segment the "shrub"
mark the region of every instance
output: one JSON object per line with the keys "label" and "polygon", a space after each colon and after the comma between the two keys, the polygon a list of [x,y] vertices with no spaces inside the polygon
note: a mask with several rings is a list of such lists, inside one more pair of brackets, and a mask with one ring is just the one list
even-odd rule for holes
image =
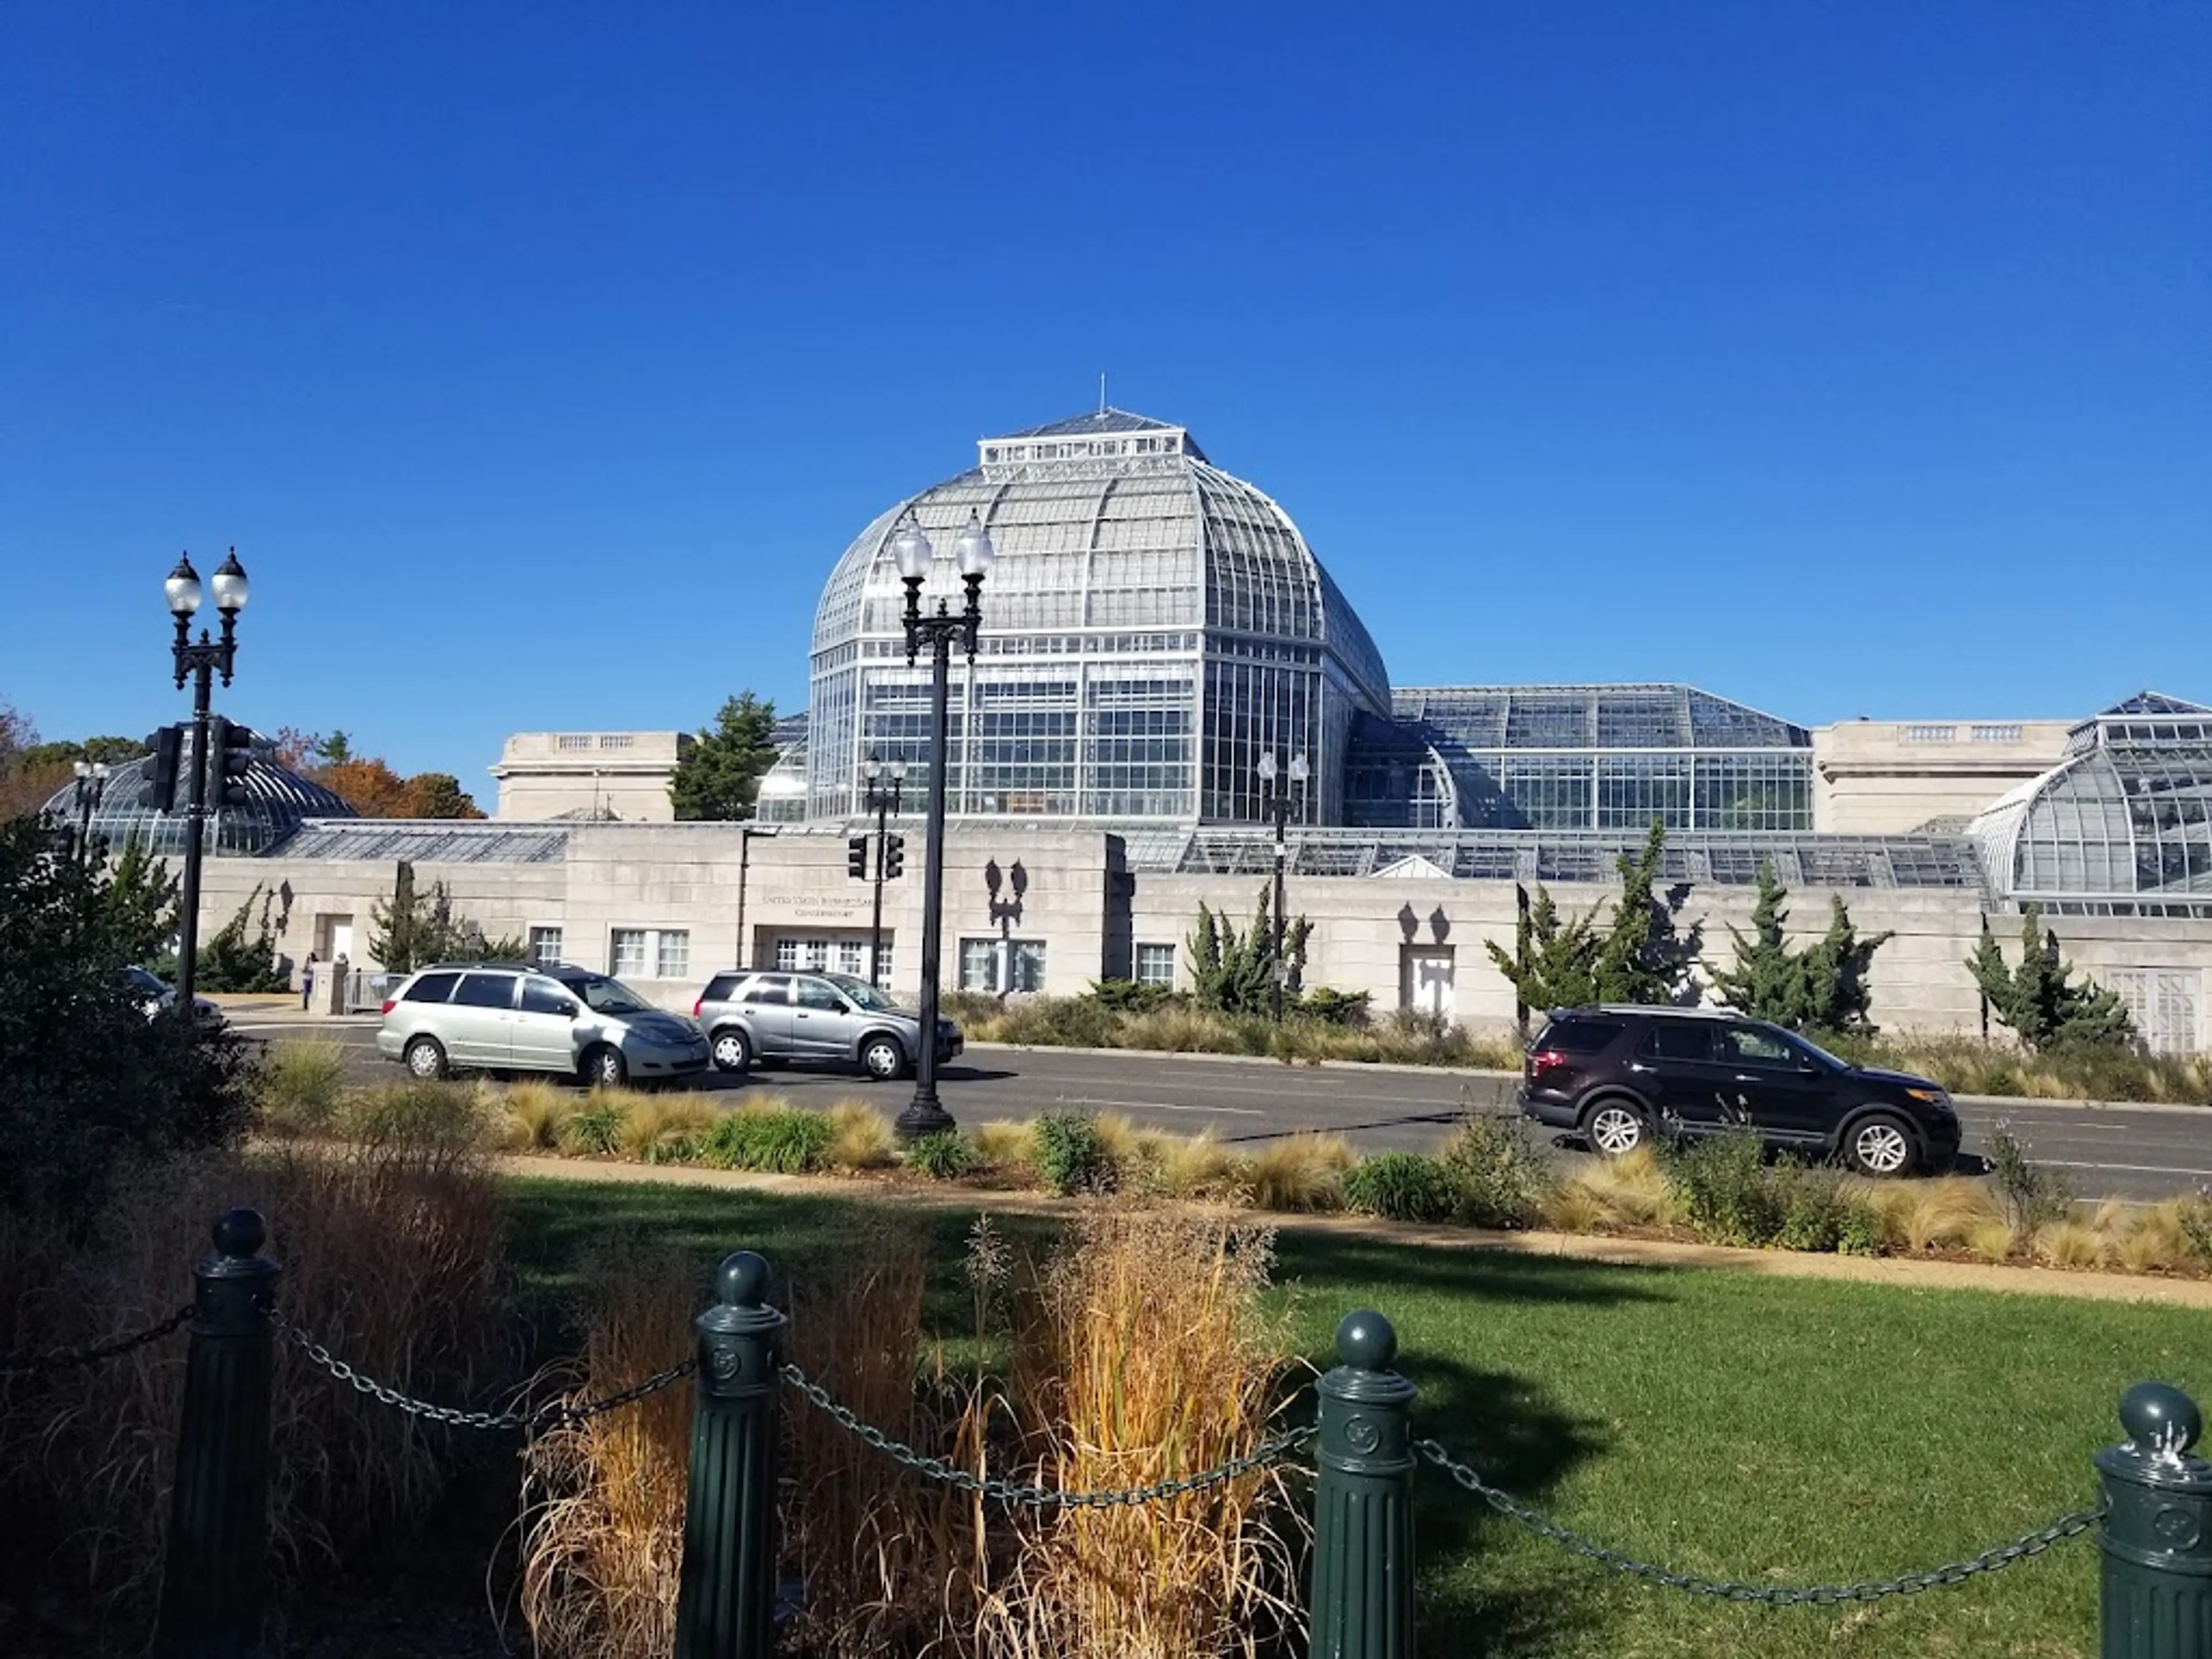
{"label": "shrub", "polygon": [[1754,1134],[1723,1133],[1705,1137],[1671,1156],[1668,1171],[1690,1225],[1705,1238],[1717,1243],[1762,1247],[1775,1242],[1787,1218],[1790,1196],[1768,1170],[1763,1143]]}
{"label": "shrub", "polygon": [[789,1174],[805,1173],[823,1167],[835,1132],[828,1118],[818,1114],[793,1108],[744,1109],[721,1115],[699,1139],[697,1161],[715,1168],[750,1170]]}
{"label": "shrub", "polygon": [[269,1045],[258,1079],[259,1120],[263,1131],[276,1137],[313,1136],[328,1133],[337,1123],[343,1102],[345,1052],[340,1045],[323,1039],[283,1040]]}
{"label": "shrub", "polygon": [[622,1103],[600,1098],[596,1093],[586,1104],[568,1117],[559,1127],[560,1149],[571,1155],[605,1155],[613,1152],[624,1133],[630,1116]]}
{"label": "shrub", "polygon": [[1347,1206],[1360,1212],[1401,1221],[1431,1223],[1449,1219],[1459,1208],[1460,1189],[1453,1171],[1442,1159],[1420,1153],[1394,1151],[1373,1155],[1356,1164],[1341,1177],[1344,1200]]}
{"label": "shrub", "polygon": [[905,1158],[908,1166],[934,1180],[954,1180],[972,1171],[982,1161],[974,1144],[957,1129],[947,1128],[932,1132],[916,1138],[906,1149]]}
{"label": "shrub", "polygon": [[1473,1226],[1514,1229],[1530,1225],[1540,1217],[1558,1182],[1551,1166],[1520,1118],[1469,1115],[1443,1154],[1443,1163],[1456,1186],[1456,1218]]}
{"label": "shrub", "polygon": [[1991,1181],[2015,1232],[2032,1234],[2067,1218],[2074,1200],[2070,1185],[2062,1171],[2032,1163],[2024,1145],[2011,1133],[2008,1122],[2000,1120],[1987,1139]]}
{"label": "shrub", "polygon": [[1033,997],[1006,1006],[994,1020],[994,1041],[1014,1044],[1095,1048],[1113,1047],[1121,1028],[1121,1017],[1113,1010],[1089,998]]}
{"label": "shrub", "polygon": [[1864,1202],[1847,1199],[1834,1249],[1841,1255],[1870,1257],[1883,1255],[1886,1243],[1880,1217]]}
{"label": "shrub", "polygon": [[1295,1012],[1323,1024],[1340,1026],[1364,1027],[1369,1022],[1372,994],[1367,992],[1347,993],[1325,987],[1316,987],[1302,994],[1296,1001]]}
{"label": "shrub", "polygon": [[1115,1012],[1146,1012],[1176,1000],[1178,995],[1170,986],[1109,978],[1093,981],[1084,999]]}
{"label": "shrub", "polygon": [[470,1083],[444,1082],[403,1082],[363,1091],[353,1097],[343,1127],[349,1137],[370,1146],[398,1145],[416,1147],[437,1147],[450,1153],[478,1147],[489,1139],[486,1103],[480,1089]]}
{"label": "shrub", "polygon": [[2212,1190],[2203,1190],[2193,1200],[2183,1200],[2177,1210],[2176,1224],[2183,1243],[2189,1253],[2206,1266],[2212,1266]]}
{"label": "shrub", "polygon": [[1082,1113],[1054,1112],[1038,1117],[1032,1128],[1036,1167],[1042,1180],[1055,1194],[1110,1190],[1117,1170],[1095,1116]]}

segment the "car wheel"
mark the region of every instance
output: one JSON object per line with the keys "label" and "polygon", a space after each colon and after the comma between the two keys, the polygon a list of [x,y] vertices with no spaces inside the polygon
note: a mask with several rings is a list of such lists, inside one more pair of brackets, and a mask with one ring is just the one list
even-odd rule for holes
{"label": "car wheel", "polygon": [[1912,1137],[1904,1122],[1887,1114],[1876,1114],[1860,1120],[1850,1127],[1845,1145],[1845,1158],[1850,1168],[1861,1175],[1876,1177],[1895,1176],[1909,1172],[1914,1159]]}
{"label": "car wheel", "polygon": [[744,1072],[752,1065],[754,1057],[751,1041],[743,1029],[732,1027],[719,1030],[713,1036],[711,1051],[713,1062],[717,1069],[725,1072]]}
{"label": "car wheel", "polygon": [[416,1079],[427,1081],[444,1079],[448,1073],[447,1058],[442,1047],[434,1037],[421,1036],[408,1042],[404,1053],[404,1060],[409,1073]]}
{"label": "car wheel", "polygon": [[907,1058],[902,1045],[892,1037],[879,1035],[870,1038],[862,1047],[860,1057],[864,1066],[871,1076],[879,1080],[894,1080],[903,1075],[907,1069]]}
{"label": "car wheel", "polygon": [[592,1050],[586,1058],[584,1069],[586,1081],[592,1087],[621,1087],[627,1079],[626,1063],[619,1049],[610,1045],[603,1045]]}
{"label": "car wheel", "polygon": [[1641,1111],[1628,1102],[1614,1099],[1600,1102],[1585,1118],[1584,1134],[1592,1150],[1607,1158],[1621,1158],[1643,1145],[1646,1137],[1646,1126]]}

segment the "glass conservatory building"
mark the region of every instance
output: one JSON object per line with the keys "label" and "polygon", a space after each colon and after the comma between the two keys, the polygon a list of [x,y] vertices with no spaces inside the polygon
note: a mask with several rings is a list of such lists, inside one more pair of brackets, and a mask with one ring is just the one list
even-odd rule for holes
{"label": "glass conservatory building", "polygon": [[1264,815],[1255,764],[1263,754],[1304,757],[1313,778],[1310,817],[1341,822],[1346,753],[1355,718],[1386,719],[1391,701],[1385,668],[1365,629],[1287,514],[1258,488],[1212,465],[1186,428],[1110,409],[980,442],[977,467],[892,506],[860,532],[837,562],[820,599],[813,633],[805,755],[806,817],[833,819],[857,811],[860,771],[870,757],[906,762],[909,792],[927,787],[930,665],[908,665],[901,617],[905,592],[888,544],[909,514],[930,538],[937,556],[924,603],[960,595],[951,544],[974,513],[989,532],[999,555],[983,590],[981,643],[972,665],[956,655],[949,723],[947,811],[960,817],[1079,819],[1133,824],[1257,823]]}
{"label": "glass conservatory building", "polygon": [[[309,819],[354,818],[356,810],[337,793],[276,763],[264,749],[258,749],[243,781],[247,799],[237,805],[210,805],[204,847],[208,853],[261,854],[281,846]],[[192,759],[192,730],[186,726],[176,811],[161,811],[150,804],[153,759],[149,756],[113,769],[91,821],[91,830],[118,851],[135,840],[154,853],[179,857],[185,848],[188,819],[183,808]],[[57,823],[76,823],[75,785],[58,790],[42,810]]]}
{"label": "glass conservatory building", "polygon": [[2069,733],[2067,758],[2049,772],[2013,790],[1978,817],[1969,828],[1994,884],[2020,905],[2034,904],[2051,914],[2212,917],[2212,708],[2144,691],[2081,723]]}

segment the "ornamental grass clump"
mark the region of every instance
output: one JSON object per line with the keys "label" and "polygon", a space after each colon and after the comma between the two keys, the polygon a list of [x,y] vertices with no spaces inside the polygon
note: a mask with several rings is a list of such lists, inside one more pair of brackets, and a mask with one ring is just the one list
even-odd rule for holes
{"label": "ornamental grass clump", "polygon": [[[1113,1207],[1079,1218],[1056,1255],[1016,1295],[1008,1406],[1022,1431],[1021,1478],[1065,1490],[1143,1486],[1194,1474],[1250,1452],[1280,1428],[1291,1352],[1284,1315],[1266,1310],[1273,1236],[1225,1215]],[[1015,1659],[1132,1659],[1135,1655],[1249,1659],[1297,1641],[1301,1620],[1295,1571],[1304,1525],[1280,1468],[1272,1468],[1141,1506],[1011,1514],[1018,1550],[982,1589],[977,1620],[980,1651]]]}
{"label": "ornamental grass clump", "polygon": [[519,1152],[550,1152],[560,1146],[562,1125],[577,1106],[575,1097],[547,1082],[536,1079],[509,1085],[503,1095],[505,1133],[501,1140],[507,1150]]}
{"label": "ornamental grass clump", "polygon": [[698,1139],[696,1160],[710,1167],[793,1174],[808,1173],[823,1168],[836,1133],[829,1118],[819,1114],[791,1107],[748,1107],[721,1115]]}
{"label": "ornamental grass clump", "polygon": [[275,1138],[313,1138],[330,1134],[337,1126],[344,1100],[344,1050],[341,1045],[322,1038],[279,1040],[270,1044],[257,1080],[259,1127]]}
{"label": "ornamental grass clump", "polygon": [[823,1158],[829,1168],[850,1172],[887,1167],[896,1160],[897,1142],[892,1124],[879,1110],[863,1102],[848,1100],[836,1103],[827,1114],[832,1134]]}
{"label": "ornamental grass clump", "polygon": [[933,1131],[916,1138],[905,1150],[907,1166],[933,1180],[953,1180],[973,1171],[984,1161],[971,1141],[957,1129],[948,1128]]}
{"label": "ornamental grass clump", "polygon": [[1438,1223],[1452,1218],[1460,1206],[1460,1187],[1450,1167],[1442,1159],[1415,1152],[1392,1150],[1363,1158],[1342,1175],[1343,1201],[1352,1211],[1389,1219],[1418,1223]]}
{"label": "ornamental grass clump", "polygon": [[1290,1212],[1323,1212],[1342,1207],[1344,1176],[1356,1160],[1349,1144],[1339,1136],[1302,1132],[1273,1142],[1250,1156],[1241,1171],[1242,1182],[1256,1208]]}

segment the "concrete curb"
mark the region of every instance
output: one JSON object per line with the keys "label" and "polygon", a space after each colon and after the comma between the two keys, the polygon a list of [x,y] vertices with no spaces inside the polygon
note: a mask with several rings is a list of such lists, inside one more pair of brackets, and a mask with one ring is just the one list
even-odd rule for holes
{"label": "concrete curb", "polygon": [[[1181,1053],[1146,1049],[1085,1048],[1045,1044],[1011,1044],[976,1041],[967,1043],[967,1052],[990,1051],[1010,1053],[1061,1054],[1092,1058],[1158,1060],[1480,1079],[1517,1086],[1520,1078],[1518,1072],[1424,1066],[1416,1064],[1331,1060],[1285,1061],[1267,1055]],[[1992,1108],[2024,1107],[2086,1111],[2136,1112],[2160,1115],[2202,1115],[2212,1111],[2212,1106],[2178,1103],[1954,1094],[1954,1101],[1974,1106]]]}
{"label": "concrete curb", "polygon": [[[1859,1258],[1809,1252],[1768,1251],[1598,1235],[1495,1232],[1425,1226],[1348,1215],[1318,1216],[1253,1211],[1238,1212],[1280,1231],[1352,1237],[1412,1246],[1491,1251],[1643,1268],[1696,1268],[1875,1284],[1911,1290],[1953,1290],[2212,1308],[2212,1281],[1892,1257]],[[675,1185],[918,1206],[924,1208],[1041,1215],[1065,1214],[1116,1200],[1058,1198],[1034,1192],[895,1188],[857,1179],[707,1170],[690,1165],[641,1165],[507,1153],[494,1160],[501,1175],[589,1184]]]}

